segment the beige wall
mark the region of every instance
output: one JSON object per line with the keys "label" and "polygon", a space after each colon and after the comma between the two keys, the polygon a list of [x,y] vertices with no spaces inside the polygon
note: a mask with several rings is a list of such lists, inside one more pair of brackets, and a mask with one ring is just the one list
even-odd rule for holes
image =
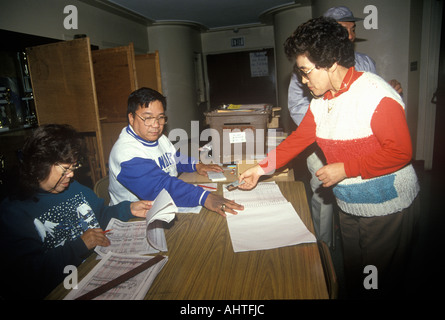
{"label": "beige wall", "polygon": [[[258,27],[243,28],[233,29],[232,28],[216,31],[206,31],[201,34],[202,48],[204,54],[224,53],[238,51],[243,51],[274,47],[274,30],[273,26],[260,26]],[[245,43],[244,47],[236,48],[232,48],[230,40],[233,38],[238,38],[240,37],[244,37]]]}
{"label": "beige wall", "polygon": [[[71,40],[75,34],[85,34],[90,37],[91,43],[101,48],[105,48],[126,45],[133,41],[136,53],[146,53],[148,50],[148,45],[147,30],[146,26],[133,20],[121,17],[85,3],[78,0],[16,0],[12,1],[4,0],[0,0],[0,29],[57,39],[64,40]],[[73,5],[77,7],[78,11],[78,30],[72,29],[66,30],[63,25],[64,18],[68,15],[63,13],[64,8],[68,5]]]}
{"label": "beige wall", "polygon": [[284,52],[283,45],[285,41],[295,30],[301,23],[303,23],[312,17],[312,10],[310,6],[304,6],[302,7],[291,7],[271,13],[273,19],[274,27],[275,50],[277,75],[277,93],[278,103],[281,108],[280,126],[287,132],[294,130],[296,126],[289,113],[288,108],[288,91],[290,79],[295,61],[289,60]]}
{"label": "beige wall", "polygon": [[162,82],[163,93],[167,99],[167,108],[166,113],[169,117],[168,129],[181,128],[185,130],[190,137],[191,129],[191,121],[199,119],[198,112],[197,85],[195,79],[195,52],[201,52],[200,30],[198,25],[183,23],[162,23],[148,27],[148,37],[150,40],[150,44],[149,48],[151,52],[158,50],[159,54]]}
{"label": "beige wall", "polygon": [[[134,19],[129,19],[88,4],[95,2],[88,0],[0,0],[0,29],[8,30],[59,39],[70,39],[76,34],[88,34],[92,43],[102,48],[125,45],[133,41],[136,54],[159,49],[163,82],[163,90],[169,100],[169,112],[178,111],[186,116],[178,122],[169,124],[188,130],[190,126],[189,121],[196,117],[196,109],[195,96],[191,93],[196,87],[195,73],[190,66],[186,66],[191,60],[195,53],[202,53],[204,62],[206,54],[275,47],[276,56],[277,84],[277,99],[283,110],[287,110],[286,92],[289,73],[286,69],[289,63],[281,55],[283,37],[295,29],[297,25],[307,18],[320,15],[331,6],[344,5],[349,6],[356,16],[365,17],[364,7],[370,3],[364,0],[313,0],[312,5],[300,8],[293,12],[275,13],[269,26],[242,28],[236,33],[231,29],[209,32],[201,32],[193,28],[186,30],[179,28],[173,38],[161,38],[162,33],[159,26],[147,26]],[[408,122],[414,144],[422,138],[417,138],[417,127],[419,91],[420,52],[422,13],[422,0],[375,0],[371,3],[378,9],[378,29],[365,30],[362,23],[357,23],[357,36],[366,41],[356,42],[356,50],[367,54],[375,60],[378,72],[385,80],[396,79],[400,81],[404,90],[403,98],[406,104]],[[63,8],[69,4],[75,5],[78,9],[79,30],[65,30],[63,26]],[[240,49],[231,49],[230,38],[245,36],[245,47]],[[411,72],[410,67],[412,62],[417,62],[418,69]]]}

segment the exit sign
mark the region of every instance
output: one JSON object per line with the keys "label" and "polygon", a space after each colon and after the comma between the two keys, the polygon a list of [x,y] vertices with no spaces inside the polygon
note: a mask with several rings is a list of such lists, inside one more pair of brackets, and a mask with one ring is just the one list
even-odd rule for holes
{"label": "exit sign", "polygon": [[240,37],[236,38],[232,38],[231,41],[231,47],[244,47],[244,37]]}

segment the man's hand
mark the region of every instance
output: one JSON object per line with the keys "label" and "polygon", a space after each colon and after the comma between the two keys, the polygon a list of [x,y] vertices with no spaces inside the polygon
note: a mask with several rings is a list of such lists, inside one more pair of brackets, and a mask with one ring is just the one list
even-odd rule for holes
{"label": "man's hand", "polygon": [[403,92],[403,90],[400,83],[397,80],[393,79],[387,82],[400,94],[404,93]]}
{"label": "man's hand", "polygon": [[226,217],[226,212],[233,214],[237,214],[237,210],[243,210],[244,206],[238,204],[231,200],[225,199],[224,197],[211,193],[210,193],[207,198],[204,205],[207,209],[211,210],[216,212],[224,217]]}
{"label": "man's hand", "polygon": [[197,163],[196,166],[196,170],[198,174],[205,176],[207,176],[207,172],[209,171],[218,172],[223,172],[223,170],[219,165],[215,164],[209,164]]}

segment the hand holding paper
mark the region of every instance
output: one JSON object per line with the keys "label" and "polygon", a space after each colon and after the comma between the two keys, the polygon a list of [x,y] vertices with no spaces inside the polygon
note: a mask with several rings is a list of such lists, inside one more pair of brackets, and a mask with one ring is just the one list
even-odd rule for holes
{"label": "hand holding paper", "polygon": [[151,254],[160,251],[167,251],[167,247],[162,221],[169,223],[175,216],[178,209],[167,191],[163,189],[154,201],[152,207],[147,213],[145,221],[137,221],[125,222],[112,218],[108,224],[106,229],[111,229],[114,231],[107,236],[111,243],[108,247],[97,246],[95,250],[99,255],[104,256],[107,252],[111,251],[115,253],[126,254]]}

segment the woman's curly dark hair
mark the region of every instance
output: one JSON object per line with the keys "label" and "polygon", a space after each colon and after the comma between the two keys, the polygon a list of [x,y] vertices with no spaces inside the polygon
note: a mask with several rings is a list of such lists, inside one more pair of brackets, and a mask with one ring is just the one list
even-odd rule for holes
{"label": "woman's curly dark hair", "polygon": [[284,42],[284,50],[289,59],[293,59],[300,55],[304,55],[319,68],[330,68],[335,62],[344,67],[349,68],[355,65],[355,58],[353,44],[349,39],[347,30],[333,19],[324,17],[314,18],[300,25],[288,39]]}
{"label": "woman's curly dark hair", "polygon": [[20,165],[20,190],[22,199],[30,197],[38,191],[39,187],[39,183],[48,177],[52,166],[56,163],[74,163],[80,160],[84,151],[83,139],[75,129],[68,125],[56,124],[50,124],[39,126],[27,140],[26,140],[22,150],[22,161]]}

